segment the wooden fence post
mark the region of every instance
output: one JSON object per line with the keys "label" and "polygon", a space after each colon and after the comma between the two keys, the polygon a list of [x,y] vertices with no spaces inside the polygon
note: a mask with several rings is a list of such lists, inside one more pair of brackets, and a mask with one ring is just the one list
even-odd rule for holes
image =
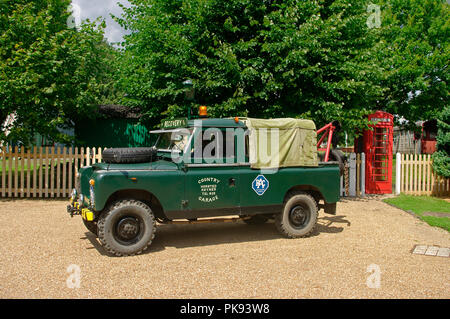
{"label": "wooden fence post", "polygon": [[366,167],[365,162],[366,160],[365,153],[361,153],[361,196],[364,197],[365,195],[365,171]]}
{"label": "wooden fence post", "polygon": [[356,155],[356,182],[355,180],[356,187],[355,196],[359,196],[360,194],[360,163],[361,165],[360,159],[360,155],[358,152]]}
{"label": "wooden fence post", "polygon": [[18,189],[19,192],[18,197],[24,197],[24,175],[25,171],[24,166],[24,154],[25,156],[24,150],[24,146],[21,146],[20,149],[20,157],[18,157],[17,165],[19,166],[18,171],[20,171],[20,183]]}
{"label": "wooden fence post", "polygon": [[73,188],[73,183],[72,185],[73,176],[72,178],[73,172],[73,164],[74,166],[73,157],[73,147],[69,147],[71,148],[68,148],[68,196],[70,195]]}
{"label": "wooden fence post", "polygon": [[16,147],[14,147],[14,186],[14,197],[19,197],[19,177],[18,162],[19,160],[18,155],[19,151],[18,146]]}
{"label": "wooden fence post", "polygon": [[33,152],[32,161],[33,168],[32,173],[32,181],[33,179],[32,186],[33,184],[32,189],[33,198],[36,198],[37,186],[38,188],[37,181],[37,169],[36,165],[37,161],[36,162],[37,151],[37,147],[32,147],[32,154]]}
{"label": "wooden fence post", "polygon": [[356,155],[355,153],[351,153],[350,155],[349,168],[349,196],[354,197],[356,196]]}
{"label": "wooden fence post", "polygon": [[8,162],[8,197],[13,197],[12,190],[12,162],[13,154],[12,156],[13,149],[12,147],[8,147],[9,151]]}
{"label": "wooden fence post", "polygon": [[[61,149],[58,147],[54,147],[55,152],[54,153],[54,159],[56,166],[56,184],[55,197],[59,197],[60,196],[61,188],[60,189],[61,178],[60,161]],[[55,166],[53,163],[52,167],[54,168]]]}
{"label": "wooden fence post", "polygon": [[91,155],[90,149],[88,146],[86,149],[86,166],[90,166],[91,162],[90,154]]}
{"label": "wooden fence post", "polygon": [[395,181],[396,179],[395,189],[395,193],[396,195],[400,194],[401,184],[401,155],[402,154],[398,153],[396,155],[396,174]]}
{"label": "wooden fence post", "polygon": [[1,195],[2,197],[6,197],[6,160],[7,152],[5,147],[2,147],[1,149],[2,161],[2,174],[1,183],[2,181],[1,190]]}
{"label": "wooden fence post", "polygon": [[31,191],[31,176],[30,176],[32,172],[31,155],[31,150],[29,149],[27,150],[26,159],[27,163],[26,172],[26,187],[25,191],[26,193],[26,197],[30,197]]}
{"label": "wooden fence post", "polygon": [[406,184],[407,174],[408,176],[406,169],[406,165],[407,159],[406,154],[402,154],[402,160],[401,158],[402,163],[402,167],[401,178],[402,179],[401,190],[402,193],[406,192]]}
{"label": "wooden fence post", "polygon": [[63,162],[62,169],[62,173],[63,171],[62,178],[62,192],[61,196],[64,197],[68,196],[67,195],[67,177],[68,173],[66,168],[67,166],[67,160],[66,156],[67,152],[67,148],[64,146],[62,149],[62,164]]}

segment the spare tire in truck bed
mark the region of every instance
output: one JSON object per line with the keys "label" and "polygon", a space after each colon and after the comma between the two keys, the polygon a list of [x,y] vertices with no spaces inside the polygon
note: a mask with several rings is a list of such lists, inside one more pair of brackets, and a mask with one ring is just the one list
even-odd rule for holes
{"label": "spare tire in truck bed", "polygon": [[[345,168],[345,165],[346,157],[342,151],[334,149],[331,149],[329,155],[329,161],[336,162],[339,164],[340,176],[343,176]],[[321,153],[319,155],[320,161],[323,161],[325,156],[325,154]]]}
{"label": "spare tire in truck bed", "polygon": [[156,149],[153,147],[140,147],[138,148],[109,148],[105,149],[102,153],[102,158],[105,163],[136,163],[151,162],[156,154]]}
{"label": "spare tire in truck bed", "polygon": [[345,168],[345,163],[344,163],[346,160],[344,153],[342,151],[334,149],[330,150],[330,159],[339,163],[340,175],[341,176],[343,176]]}

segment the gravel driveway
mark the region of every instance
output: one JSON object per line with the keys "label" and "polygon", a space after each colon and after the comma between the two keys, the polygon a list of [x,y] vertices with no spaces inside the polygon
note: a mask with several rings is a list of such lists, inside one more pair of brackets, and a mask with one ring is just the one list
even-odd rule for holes
{"label": "gravel driveway", "polygon": [[272,223],[259,226],[234,223],[188,225],[164,225],[159,227],[154,242],[148,251],[139,256],[119,258],[106,255],[94,236],[86,230],[79,215],[71,219],[65,211],[66,201],[24,200],[0,201],[0,298],[241,298],[450,298],[450,258],[410,254],[414,247],[421,244],[450,247],[450,237],[448,232],[428,225],[407,213],[383,203],[376,199],[344,200],[338,203],[337,216],[320,213],[319,222],[311,238],[287,239],[280,237]]}

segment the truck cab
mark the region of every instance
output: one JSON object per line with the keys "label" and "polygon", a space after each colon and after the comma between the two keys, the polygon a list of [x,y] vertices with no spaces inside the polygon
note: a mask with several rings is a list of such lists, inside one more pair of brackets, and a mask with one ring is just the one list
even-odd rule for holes
{"label": "truck cab", "polygon": [[76,188],[73,190],[68,211],[72,216],[80,214],[86,227],[97,236],[107,251],[120,257],[141,253],[151,244],[158,224],[230,221],[242,221],[249,224],[265,223],[271,218],[282,235],[291,238],[305,237],[311,233],[317,220],[318,210],[323,208],[326,213],[334,214],[339,197],[340,175],[338,162],[320,162],[317,153],[317,134],[313,121],[290,119],[263,120],[244,118],[215,119],[203,118],[194,120],[180,119],[163,122],[160,129],[150,132],[158,136],[154,146],[148,148],[106,149],[103,154],[103,162],[82,168],[78,173]]}

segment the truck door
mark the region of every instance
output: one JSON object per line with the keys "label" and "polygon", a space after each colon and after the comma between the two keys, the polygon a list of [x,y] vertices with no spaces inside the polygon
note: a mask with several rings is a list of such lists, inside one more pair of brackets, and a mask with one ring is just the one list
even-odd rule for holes
{"label": "truck door", "polygon": [[185,199],[184,208],[187,218],[206,217],[222,215],[235,215],[240,213],[239,196],[239,168],[236,162],[235,149],[235,137],[232,129],[211,129],[196,129],[194,133],[194,137],[192,141],[191,158],[191,163],[186,163],[185,188]]}

